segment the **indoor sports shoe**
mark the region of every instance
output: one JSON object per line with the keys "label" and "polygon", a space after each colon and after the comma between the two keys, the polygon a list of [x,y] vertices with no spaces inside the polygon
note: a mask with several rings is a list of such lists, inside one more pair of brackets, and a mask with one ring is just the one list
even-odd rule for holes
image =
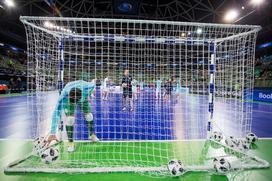
{"label": "indoor sports shoe", "polygon": [[98,142],[99,140],[95,134],[93,134],[90,136],[90,140],[93,142]]}
{"label": "indoor sports shoe", "polygon": [[67,151],[70,152],[74,152],[75,150],[75,146],[74,142],[68,142],[68,146]]}

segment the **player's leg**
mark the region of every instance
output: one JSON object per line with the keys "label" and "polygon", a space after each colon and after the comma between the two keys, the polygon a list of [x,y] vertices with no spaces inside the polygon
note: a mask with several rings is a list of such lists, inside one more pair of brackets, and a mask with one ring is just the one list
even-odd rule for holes
{"label": "player's leg", "polygon": [[123,107],[122,110],[125,111],[126,109],[126,99],[128,95],[128,94],[127,90],[123,90],[123,94],[122,103]]}
{"label": "player's leg", "polygon": [[179,88],[177,88],[176,93],[176,97],[179,98],[180,96],[181,89]]}
{"label": "player's leg", "polygon": [[104,100],[108,100],[109,88],[105,88],[105,93]]}
{"label": "player's leg", "polygon": [[102,88],[102,100],[104,100],[105,94],[104,88]]}
{"label": "player's leg", "polygon": [[90,140],[91,140],[95,142],[99,141],[99,140],[96,135],[94,130],[94,126],[93,115],[91,112],[91,108],[89,102],[86,101],[80,104],[81,112],[82,110],[84,114],[86,119],[87,125],[89,132],[89,136]]}
{"label": "player's leg", "polygon": [[167,94],[167,90],[165,88],[164,90],[163,97],[166,101]]}
{"label": "player's leg", "polygon": [[160,99],[161,97],[160,92],[158,88],[156,88],[156,99]]}
{"label": "player's leg", "polygon": [[165,100],[166,96],[166,88],[163,89],[163,94],[162,96]]}
{"label": "player's leg", "polygon": [[137,100],[137,89],[138,88],[134,87],[132,89],[132,98],[133,100]]}
{"label": "player's leg", "polygon": [[75,118],[75,114],[76,104],[70,104],[68,103],[64,105],[64,110],[66,117],[66,129],[68,140],[68,149],[67,147],[68,152],[73,152],[75,150],[74,141],[73,143],[74,128]]}
{"label": "player's leg", "polygon": [[171,88],[170,87],[168,94],[168,100],[170,101],[171,100],[172,92]]}
{"label": "player's leg", "polygon": [[132,90],[129,90],[128,94],[130,103],[130,110],[133,111],[134,111],[134,106],[132,96]]}
{"label": "player's leg", "polygon": [[139,99],[138,98],[138,97],[136,90],[134,94],[135,96],[135,100]]}
{"label": "player's leg", "polygon": [[107,88],[104,86],[101,87],[102,93],[102,100],[106,100],[106,92]]}
{"label": "player's leg", "polygon": [[169,100],[170,96],[169,97],[170,93],[170,90],[168,89],[166,89],[165,96],[165,100]]}

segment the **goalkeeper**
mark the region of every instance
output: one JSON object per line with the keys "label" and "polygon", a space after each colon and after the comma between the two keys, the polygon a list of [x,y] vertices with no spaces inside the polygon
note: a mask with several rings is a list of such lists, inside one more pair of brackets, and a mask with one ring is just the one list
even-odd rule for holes
{"label": "goalkeeper", "polygon": [[88,82],[81,80],[69,82],[62,91],[54,112],[53,115],[51,127],[50,135],[48,139],[48,145],[52,140],[57,140],[56,135],[56,131],[59,123],[61,119],[62,112],[63,110],[66,117],[66,129],[68,140],[68,152],[74,152],[75,148],[73,140],[74,126],[77,106],[79,106],[81,111],[83,112],[87,121],[90,136],[90,140],[94,142],[100,141],[99,140],[93,131],[94,131],[93,120],[93,116],[91,112],[89,101],[88,101],[91,97],[92,92],[94,91],[95,85],[93,82]]}

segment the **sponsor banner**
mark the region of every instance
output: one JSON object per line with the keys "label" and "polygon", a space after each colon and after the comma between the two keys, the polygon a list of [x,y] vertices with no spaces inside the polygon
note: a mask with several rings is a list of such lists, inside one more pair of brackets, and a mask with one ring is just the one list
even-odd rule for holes
{"label": "sponsor banner", "polygon": [[[122,93],[122,87],[120,86],[110,86],[108,91],[110,91],[110,93]],[[100,89],[103,90],[103,88]]]}
{"label": "sponsor banner", "polygon": [[272,104],[272,88],[270,89],[256,89],[254,90],[253,99],[255,101],[271,102]]}

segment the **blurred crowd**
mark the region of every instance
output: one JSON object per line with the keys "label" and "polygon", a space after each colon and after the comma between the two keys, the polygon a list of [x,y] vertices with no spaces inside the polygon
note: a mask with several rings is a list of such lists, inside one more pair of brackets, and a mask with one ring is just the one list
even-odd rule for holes
{"label": "blurred crowd", "polygon": [[255,87],[260,87],[271,88],[272,86],[272,55],[268,55],[270,56],[264,56],[257,59],[256,58],[255,67]]}
{"label": "blurred crowd", "polygon": [[[27,57],[25,51],[20,51],[5,47],[0,47],[0,93],[17,93],[21,92],[26,91],[27,71]],[[255,64],[255,87],[259,87],[272,88],[272,55],[268,55],[266,56],[262,56],[256,59]]]}
{"label": "blurred crowd", "polygon": [[26,91],[26,75],[27,69],[26,62],[27,58],[25,53],[20,51],[13,51],[7,48],[0,48],[0,93],[17,93],[21,92]]}

